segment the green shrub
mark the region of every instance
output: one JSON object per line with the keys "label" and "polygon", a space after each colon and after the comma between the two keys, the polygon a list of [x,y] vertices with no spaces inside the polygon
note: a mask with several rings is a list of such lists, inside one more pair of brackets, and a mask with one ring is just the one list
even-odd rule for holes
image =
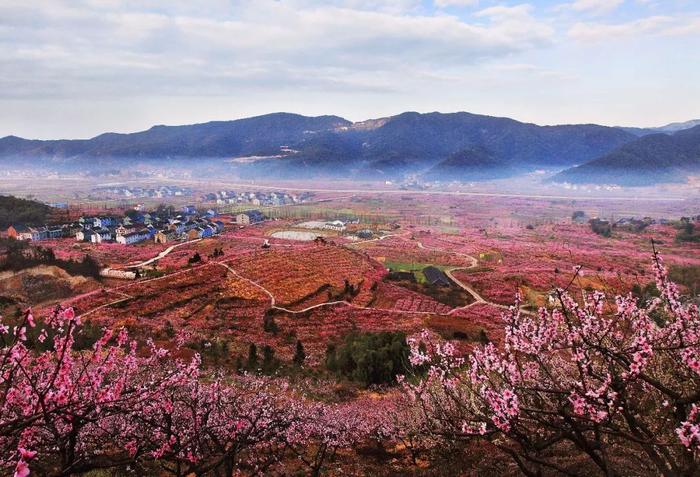
{"label": "green shrub", "polygon": [[350,333],[340,345],[329,345],[326,358],[326,365],[328,369],[348,379],[359,382],[367,386],[375,384],[392,384],[396,382],[396,376],[407,372],[410,367],[408,358],[409,350],[404,332],[382,332],[380,333]]}

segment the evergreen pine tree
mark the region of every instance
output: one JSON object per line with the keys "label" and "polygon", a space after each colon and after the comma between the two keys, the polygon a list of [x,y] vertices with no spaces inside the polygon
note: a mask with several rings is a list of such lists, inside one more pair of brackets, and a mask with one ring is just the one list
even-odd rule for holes
{"label": "evergreen pine tree", "polygon": [[275,367],[274,351],[269,345],[265,345],[263,349],[263,361],[262,368],[264,372],[268,373],[273,371]]}
{"label": "evergreen pine tree", "polygon": [[247,369],[253,370],[257,368],[258,364],[257,348],[255,344],[251,343],[249,347],[248,357],[246,365]]}
{"label": "evergreen pine tree", "polygon": [[293,362],[298,366],[302,366],[305,360],[306,355],[304,349],[302,342],[299,340],[297,340],[295,353],[293,358]]}

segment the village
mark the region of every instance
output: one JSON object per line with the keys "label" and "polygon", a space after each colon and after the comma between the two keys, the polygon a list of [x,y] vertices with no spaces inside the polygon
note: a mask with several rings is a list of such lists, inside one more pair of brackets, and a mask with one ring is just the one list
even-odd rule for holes
{"label": "village", "polygon": [[[224,229],[224,222],[218,218],[223,212],[234,219],[230,223],[243,226],[259,223],[268,218],[259,210],[245,210],[250,206],[272,207],[308,203],[315,194],[308,192],[293,194],[282,192],[237,192],[233,190],[220,190],[201,195],[198,205],[185,205],[176,209],[173,205],[159,206],[154,210],[148,210],[146,205],[136,202],[127,206],[126,210],[117,208],[101,212],[89,211],[76,219],[77,214],[70,214],[68,204],[60,203],[46,204],[56,209],[65,210],[71,219],[54,220],[42,225],[35,223],[12,222],[0,235],[18,240],[35,242],[58,239],[75,238],[76,242],[133,244],[149,241],[162,244],[174,241],[183,241],[205,238],[220,234]],[[115,196],[128,199],[149,198],[191,197],[195,195],[193,189],[186,187],[164,185],[159,187],[110,186],[92,189],[104,196]]]}
{"label": "village", "polygon": [[124,198],[155,198],[178,197],[190,197],[194,194],[192,188],[170,185],[163,185],[155,187],[114,186],[96,187],[92,189],[90,197],[110,197],[114,196]]}
{"label": "village", "polygon": [[[309,202],[315,195],[310,192],[302,192],[298,194],[294,194],[281,191],[238,191],[227,189],[199,194],[199,200],[205,203],[215,204],[219,206],[254,206],[271,207],[287,205],[295,205]],[[121,185],[112,185],[93,188],[88,197],[94,200],[117,199],[123,200],[144,199],[191,198],[198,196],[193,188],[171,185],[163,185],[155,187],[148,187]]]}
{"label": "village", "polygon": [[314,194],[310,192],[303,192],[297,195],[284,192],[238,192],[231,190],[222,190],[202,195],[201,200],[205,202],[216,202],[217,205],[242,205],[265,206],[273,206],[292,205],[304,203],[309,201],[313,198]]}
{"label": "village", "polygon": [[[171,208],[161,208],[157,211],[145,212],[133,209],[127,210],[121,218],[113,215],[83,216],[74,222],[62,224],[39,226],[30,226],[19,224],[10,225],[6,231],[6,236],[17,240],[38,242],[45,240],[74,237],[77,242],[88,242],[95,243],[114,242],[125,245],[148,241],[164,244],[173,241],[193,240],[210,237],[223,232],[225,225],[223,221],[217,219],[218,214],[213,208],[201,212],[193,205],[186,205],[178,212]],[[235,215],[235,223],[242,225],[255,224],[267,219],[259,210],[250,210]]]}

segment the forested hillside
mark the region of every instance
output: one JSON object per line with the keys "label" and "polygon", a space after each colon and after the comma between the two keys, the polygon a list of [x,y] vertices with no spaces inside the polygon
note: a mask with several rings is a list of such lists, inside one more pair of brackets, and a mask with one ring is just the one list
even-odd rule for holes
{"label": "forested hillside", "polygon": [[23,199],[10,196],[4,196],[0,195],[0,229],[4,229],[13,224],[35,225],[44,224],[52,211],[51,207],[45,204],[31,200]]}

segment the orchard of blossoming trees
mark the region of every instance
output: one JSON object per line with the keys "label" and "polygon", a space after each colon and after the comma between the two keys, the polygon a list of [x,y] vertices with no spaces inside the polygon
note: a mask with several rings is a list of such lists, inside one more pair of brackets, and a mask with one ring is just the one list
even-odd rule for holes
{"label": "orchard of blossoming trees", "polygon": [[[33,472],[39,475],[74,475],[97,469],[130,469],[138,475],[232,475],[236,472],[261,473],[274,470],[282,458],[295,455],[308,472],[319,473],[327,458],[340,448],[361,440],[386,438],[390,434],[383,421],[368,415],[369,406],[361,402],[342,404],[320,404],[308,402],[287,389],[285,384],[256,377],[240,376],[233,381],[215,373],[203,374],[198,356],[188,363],[174,358],[148,341],[146,351],[140,352],[124,330],[115,334],[108,331],[88,350],[75,350],[75,339],[80,333],[80,320],[70,309],[59,309],[44,323],[35,320],[30,311],[16,327],[0,326],[2,349],[0,357],[0,468],[19,477],[25,477]],[[29,348],[28,333],[38,333],[37,343],[46,344],[45,351]]]}
{"label": "orchard of blossoming trees", "polygon": [[[139,475],[210,475],[320,473],[337,452],[368,443],[400,443],[414,457],[431,448],[479,441],[510,458],[526,476],[545,473],[625,475],[632,474],[694,475],[700,463],[700,319],[697,306],[682,303],[677,287],[670,281],[658,255],[653,256],[660,297],[641,307],[632,295],[619,296],[610,304],[601,292],[588,293],[579,304],[565,289],[558,290],[559,306],[533,315],[521,314],[516,306],[506,312],[504,345],[484,344],[465,358],[455,353],[454,347],[427,332],[409,339],[414,376],[403,380],[408,393],[375,402],[362,398],[338,404],[311,400],[281,380],[245,375],[229,376],[201,367],[198,355],[186,363],[148,341],[139,346],[125,331],[107,331],[90,347],[76,347],[83,325],[72,309],[58,309],[42,322],[28,311],[15,326],[0,325],[0,468],[19,477],[30,475],[73,475],[97,469],[127,469]],[[176,337],[179,346],[186,337]]]}
{"label": "orchard of blossoming trees", "polygon": [[537,316],[524,315],[514,306],[505,315],[505,342],[500,349],[491,344],[478,348],[466,359],[459,357],[449,343],[439,343],[427,335],[411,340],[413,364],[427,369],[426,379],[406,385],[423,418],[422,431],[443,439],[457,441],[481,440],[512,459],[524,475],[539,475],[546,473],[572,475],[697,475],[700,464],[700,320],[697,305],[682,303],[677,287],[670,281],[659,257],[654,254],[654,268],[661,297],[642,307],[631,294],[616,297],[613,310],[601,292],[587,293],[580,304],[565,290],[558,290],[559,306],[550,311],[541,308]]}
{"label": "orchard of blossoming trees", "polygon": [[[0,276],[0,475],[226,475],[401,475],[406,473],[453,475],[575,474],[693,474],[700,435],[696,350],[697,310],[688,304],[699,291],[700,249],[697,244],[675,241],[676,226],[659,222],[638,233],[616,228],[608,239],[594,234],[588,225],[571,223],[570,215],[582,205],[563,200],[421,197],[421,209],[452,220],[415,221],[417,202],[388,197],[357,203],[354,198],[334,198],[332,208],[357,210],[367,206],[396,211],[399,223],[371,229],[371,238],[352,237],[351,231],[319,244],[271,237],[275,230],[296,225],[291,219],[231,229],[214,238],[184,244],[145,268],[137,280],[81,278],[42,269]],[[403,384],[369,389],[331,369],[328,350],[344,342],[349,334],[403,333],[414,346],[413,366]],[[93,256],[101,265],[119,268],[157,256],[170,245],[149,243],[133,246],[82,244],[58,240],[49,244],[63,260]],[[652,239],[662,242],[669,272],[678,282],[683,303],[659,266],[661,298],[647,266]],[[421,271],[428,264],[441,268],[453,282],[451,287],[428,286]],[[267,355],[276,366],[260,370],[244,361],[254,344],[262,363]],[[649,206],[656,217],[669,217],[681,204]],[[519,292],[525,306],[498,319]],[[616,301],[590,292],[599,289],[624,294]],[[454,289],[464,295],[458,303],[443,299]],[[35,290],[53,287],[56,292],[48,297]],[[303,344],[303,358],[296,360],[297,344]],[[633,206],[626,202],[615,206],[622,212]],[[636,285],[635,297],[624,295]]]}

